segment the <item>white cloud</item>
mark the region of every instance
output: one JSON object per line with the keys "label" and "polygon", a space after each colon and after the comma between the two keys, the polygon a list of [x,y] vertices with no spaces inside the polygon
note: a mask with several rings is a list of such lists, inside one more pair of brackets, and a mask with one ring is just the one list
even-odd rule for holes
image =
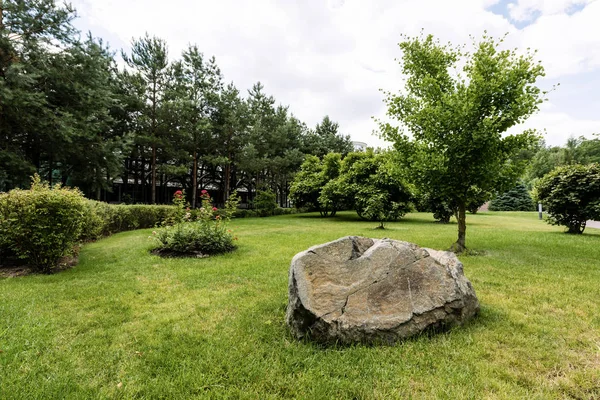
{"label": "white cloud", "polygon": [[546,15],[550,15],[566,13],[579,7],[582,7],[597,0],[519,0],[515,3],[509,3],[508,6],[510,16],[513,20],[520,21],[526,21],[530,20],[536,16],[536,14]]}
{"label": "white cloud", "polygon": [[570,16],[564,13],[540,17],[535,23],[523,29],[520,35],[522,39],[521,46],[539,50],[539,56],[545,67],[548,77],[553,78],[594,70],[600,68],[600,23],[600,1],[596,1],[588,6],[583,10]]}
{"label": "white cloud", "polygon": [[600,133],[600,119],[575,119],[563,112],[542,111],[533,116],[525,123],[522,126],[514,128],[511,133],[517,133],[525,129],[533,128],[538,130],[543,133],[543,137],[547,144],[553,146],[563,145],[569,137],[576,137],[583,136],[589,138],[593,138],[594,133]]}
{"label": "white cloud", "polygon": [[[441,0],[382,0],[367,2],[359,0],[299,1],[294,2],[271,0],[244,1],[240,0],[200,1],[173,0],[167,3],[155,0],[74,0],[73,3],[91,31],[109,31],[120,43],[129,43],[133,37],[140,37],[147,32],[168,40],[171,57],[176,58],[189,43],[196,43],[207,56],[215,55],[227,81],[233,81],[243,92],[259,79],[265,86],[265,90],[283,104],[288,104],[295,115],[313,127],[326,113],[339,123],[343,132],[351,134],[354,139],[378,146],[384,143],[370,134],[376,126],[369,117],[385,115],[380,89],[398,91],[402,85],[399,66],[393,59],[401,56],[397,44],[401,39],[400,34],[417,35],[421,30],[457,44],[470,42],[469,33],[477,37],[485,30],[496,37],[510,31],[507,43],[512,46],[537,48],[550,77],[559,77],[600,68],[600,1],[592,2],[584,10],[569,16],[564,13],[581,0],[544,1],[519,0],[510,12],[523,14],[538,9],[543,16],[520,32],[507,19],[485,9],[500,0],[453,1]],[[536,122],[562,125],[562,119],[542,118]],[[569,119],[569,110],[557,110]]]}

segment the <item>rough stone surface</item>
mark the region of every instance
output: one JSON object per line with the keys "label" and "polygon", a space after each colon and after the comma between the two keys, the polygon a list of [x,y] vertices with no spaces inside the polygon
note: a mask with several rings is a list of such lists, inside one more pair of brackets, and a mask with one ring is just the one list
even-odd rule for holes
{"label": "rough stone surface", "polygon": [[315,341],[325,343],[383,342],[392,343],[428,329],[461,324],[478,313],[479,305],[473,287],[463,274],[463,266],[453,253],[423,248],[411,243],[388,239],[372,239],[363,237],[349,236],[326,244],[315,246],[298,254],[293,258],[289,273],[289,297],[286,320],[294,336],[301,339],[306,336]]}

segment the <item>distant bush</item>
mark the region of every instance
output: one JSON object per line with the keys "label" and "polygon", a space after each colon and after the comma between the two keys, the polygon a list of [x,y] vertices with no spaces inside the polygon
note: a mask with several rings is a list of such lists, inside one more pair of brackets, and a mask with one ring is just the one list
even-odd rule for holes
{"label": "distant bush", "polygon": [[86,212],[86,201],[80,190],[61,187],[57,185],[53,187],[41,182],[40,177],[36,175],[33,179],[31,189],[27,190],[16,189],[9,192],[0,194],[0,248],[10,252],[22,260],[31,267],[42,272],[49,272],[58,265],[60,259],[73,253],[84,226],[84,216]]}
{"label": "distant bush", "polygon": [[318,201],[323,205],[335,204],[338,210],[347,206],[354,209],[361,218],[380,223],[379,227],[383,229],[385,222],[397,220],[403,216],[412,209],[413,189],[412,185],[408,184],[403,171],[399,169],[393,153],[387,152],[374,152],[371,148],[366,151],[351,153],[342,161],[338,177],[328,182],[324,187]]}
{"label": "distant bush", "polygon": [[[248,209],[236,209],[233,215],[233,218],[243,218],[264,217],[269,216],[261,214],[258,210]],[[276,207],[272,212],[271,216],[296,214],[301,213],[308,212],[307,208],[288,208]]]}
{"label": "distant bush", "polygon": [[537,198],[548,212],[548,222],[552,224],[566,226],[568,233],[580,234],[584,231],[587,220],[600,220],[600,164],[591,164],[586,166],[580,165],[571,165],[558,167],[539,180],[536,186]]}
{"label": "distant bush", "polygon": [[276,194],[269,190],[264,191],[258,190],[253,203],[254,207],[257,212],[259,216],[268,216],[273,215],[278,206],[276,200]]}
{"label": "distant bush", "polygon": [[494,198],[490,203],[489,210],[492,211],[535,211],[535,205],[527,188],[523,183],[519,183],[512,189]]}

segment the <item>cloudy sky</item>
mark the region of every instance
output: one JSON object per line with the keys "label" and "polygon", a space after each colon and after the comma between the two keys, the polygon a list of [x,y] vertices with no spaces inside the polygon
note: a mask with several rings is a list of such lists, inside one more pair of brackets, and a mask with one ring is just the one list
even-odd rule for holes
{"label": "cloudy sky", "polygon": [[417,35],[421,30],[456,44],[469,43],[469,35],[481,36],[484,30],[495,37],[509,33],[506,46],[538,49],[538,55],[546,70],[546,77],[539,82],[540,88],[549,89],[560,83],[539,112],[517,129],[534,128],[544,131],[547,144],[561,145],[571,136],[588,136],[600,132],[600,0],[277,0],[169,0],[71,0],[79,15],[76,26],[108,41],[113,49],[129,50],[132,38],[138,38],[147,32],[167,40],[171,58],[177,58],[188,44],[195,42],[207,57],[214,54],[227,82],[232,80],[243,93],[258,81],[263,83],[266,92],[285,105],[300,119],[312,127],[326,114],[339,123],[342,132],[373,146],[383,146],[384,142],[372,134],[376,126],[371,117],[381,117],[386,114],[380,89],[398,91],[403,85],[396,58],[402,57],[398,45],[400,34]]}

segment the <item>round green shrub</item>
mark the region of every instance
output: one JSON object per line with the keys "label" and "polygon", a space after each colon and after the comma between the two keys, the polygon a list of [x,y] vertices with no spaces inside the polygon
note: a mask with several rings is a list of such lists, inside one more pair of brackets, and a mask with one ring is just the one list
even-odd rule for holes
{"label": "round green shrub", "polygon": [[276,194],[269,190],[264,190],[266,191],[259,190],[256,195],[253,204],[259,216],[268,216],[273,215],[278,206],[276,200]]}
{"label": "round green shrub", "polygon": [[46,183],[42,183],[38,175],[33,178],[31,190],[14,189],[7,193],[0,194],[0,248],[7,248],[31,267],[43,272],[48,272],[59,264],[60,259],[73,253],[83,228],[83,218],[87,208],[85,199],[79,190],[57,186],[51,187]]}
{"label": "round green shrub", "polygon": [[570,165],[558,167],[539,180],[536,186],[537,198],[548,212],[548,222],[555,225],[567,226],[567,233],[580,234],[584,231],[587,220],[600,220],[600,164],[591,164],[589,165]]}

